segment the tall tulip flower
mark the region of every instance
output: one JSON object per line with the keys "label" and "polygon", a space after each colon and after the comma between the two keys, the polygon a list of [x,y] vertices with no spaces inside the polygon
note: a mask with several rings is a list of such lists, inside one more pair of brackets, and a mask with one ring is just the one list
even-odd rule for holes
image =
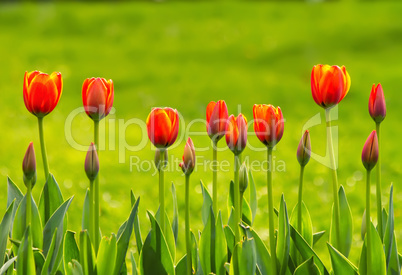
{"label": "tall tulip flower", "polygon": [[[386,113],[386,107],[384,95],[383,90],[381,84],[376,85],[373,83],[370,95],[368,107],[370,115],[375,122],[376,126],[376,130],[378,138],[378,143],[380,143],[380,126],[381,122],[385,119]],[[377,204],[377,220],[382,222],[382,218],[381,183],[381,165],[380,154],[378,157],[378,164],[376,168],[377,172],[376,194]],[[381,239],[383,239],[384,233],[384,229],[381,222],[378,222],[377,228]],[[380,144],[377,145],[380,147]]]}
{"label": "tall tulip flower", "polygon": [[228,113],[227,106],[224,100],[220,100],[216,102],[212,101],[207,105],[206,112],[206,116],[207,132],[213,143],[213,161],[212,165],[213,173],[213,211],[217,216],[218,210],[218,203],[217,168],[218,164],[217,157],[217,144],[220,139],[225,135],[226,125],[228,117]]}
{"label": "tall tulip flower", "polygon": [[335,230],[331,236],[331,243],[346,256],[349,254],[350,248],[341,248],[339,243],[341,238],[340,233],[340,210],[338,194],[338,181],[333,147],[331,125],[330,110],[342,100],[349,91],[351,82],[350,77],[344,66],[340,67],[335,65],[333,66],[320,64],[313,67],[311,75],[311,90],[314,101],[320,106],[325,109],[327,132],[327,144],[329,151],[330,166],[332,171],[333,185],[334,214],[335,220],[333,221]]}

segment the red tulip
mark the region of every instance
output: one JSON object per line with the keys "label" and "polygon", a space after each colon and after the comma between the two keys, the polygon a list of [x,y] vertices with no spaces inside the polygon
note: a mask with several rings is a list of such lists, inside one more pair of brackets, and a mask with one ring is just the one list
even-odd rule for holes
{"label": "red tulip", "polygon": [[383,90],[381,84],[379,84],[376,86],[373,84],[369,100],[369,111],[370,115],[376,123],[379,123],[383,121],[386,115],[386,107]]}
{"label": "red tulip", "polygon": [[102,78],[89,78],[84,81],[82,89],[82,96],[84,108],[88,116],[92,118],[93,120],[98,121],[107,116],[112,108],[114,97],[114,91],[113,82],[111,79],[107,81],[106,79]]}
{"label": "red tulip", "polygon": [[166,108],[154,108],[149,115],[146,122],[147,126],[148,137],[153,144],[158,148],[166,148],[172,145],[175,141],[178,135],[179,127],[179,116],[177,110],[168,107]]}
{"label": "red tulip", "polygon": [[237,117],[237,118],[232,115],[228,117],[226,128],[226,141],[229,148],[235,155],[239,154],[245,149],[247,141],[247,121],[244,115],[240,114]]}
{"label": "red tulip", "polygon": [[283,135],[284,129],[284,122],[282,112],[280,107],[275,108],[274,106],[270,105],[261,104],[257,105],[257,104],[253,106],[254,126],[254,130],[259,140],[267,146],[272,147],[280,141]]}
{"label": "red tulip", "polygon": [[371,170],[376,164],[378,160],[379,151],[378,146],[378,140],[376,131],[374,130],[369,136],[366,141],[363,148],[362,155],[362,162],[364,166],[367,170]]}
{"label": "red tulip", "polygon": [[182,168],[183,172],[187,175],[189,175],[193,172],[195,165],[196,158],[195,157],[195,150],[194,145],[191,138],[188,138],[184,149],[184,153],[182,159],[184,160],[178,165]]}
{"label": "red tulip", "polygon": [[208,134],[211,139],[215,139],[217,141],[221,139],[225,134],[225,130],[228,117],[228,112],[226,103],[222,99],[217,102],[211,101],[208,105],[206,111],[207,130]]}
{"label": "red tulip", "polygon": [[311,75],[311,86],[312,94],[313,98],[317,104],[324,108],[330,108],[337,104],[345,97],[349,90],[351,81],[349,75],[344,66],[340,67],[335,65],[334,66],[324,65],[317,65],[313,67]]}
{"label": "red tulip", "polygon": [[38,117],[43,117],[49,113],[55,108],[58,103],[62,93],[62,86],[63,86],[61,73],[57,72],[52,73],[50,76],[48,74],[38,71],[34,71],[29,73],[25,72],[23,88],[23,93],[24,101],[25,105],[29,112]]}

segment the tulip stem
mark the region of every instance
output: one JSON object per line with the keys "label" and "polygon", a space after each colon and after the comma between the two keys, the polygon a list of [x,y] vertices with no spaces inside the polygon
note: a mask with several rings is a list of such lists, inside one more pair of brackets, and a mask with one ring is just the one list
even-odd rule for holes
{"label": "tulip stem", "polygon": [[[99,180],[100,174],[99,176],[99,172],[94,181],[94,195],[93,193],[95,203],[94,208],[94,236],[95,252],[97,253],[98,251],[100,239],[100,195]],[[100,153],[99,144],[99,121],[95,120],[94,121],[94,141],[98,156],[98,158]]]}
{"label": "tulip stem", "polygon": [[302,198],[303,182],[304,170],[304,166],[301,166],[300,171],[299,185],[298,200],[298,222],[297,227],[300,234],[302,235],[302,206],[303,202]]}
{"label": "tulip stem", "polygon": [[218,213],[218,199],[217,180],[217,166],[218,168],[217,161],[217,141],[215,138],[213,141],[213,162],[212,166],[213,172],[213,211],[215,215],[216,217]]}
{"label": "tulip stem", "polygon": [[43,117],[38,117],[39,134],[41,149],[43,164],[45,176],[45,181],[49,180],[48,179],[49,173],[49,169],[47,157],[46,148],[44,139],[43,122]]}
{"label": "tulip stem", "polygon": [[239,174],[240,162],[239,155],[234,154],[234,196],[235,216],[235,227],[237,227],[233,229],[235,232],[235,242],[238,243],[241,241],[240,236],[239,225],[241,221],[240,218],[241,209],[240,208],[240,201],[239,178]]}
{"label": "tulip stem", "polygon": [[89,199],[90,203],[89,204],[89,217],[90,215],[89,222],[89,234],[93,244],[95,244],[95,236],[94,227],[95,222],[94,209],[94,180],[90,180]]}
{"label": "tulip stem", "polygon": [[276,275],[277,273],[277,269],[276,265],[277,261],[276,252],[276,248],[274,232],[274,209],[273,202],[272,179],[272,153],[273,147],[269,146],[267,148],[267,185],[268,201],[268,205],[269,227],[269,235],[270,243],[272,270],[272,274]]}
{"label": "tulip stem", "polygon": [[338,194],[338,183],[336,167],[334,152],[333,147],[332,132],[331,128],[330,108],[325,109],[326,118],[327,136],[327,143],[329,155],[330,163],[330,169],[332,170],[333,188],[334,211],[335,217],[335,222],[334,220],[335,228],[335,243],[332,244],[336,247],[335,248],[339,249],[340,235],[340,212]]}
{"label": "tulip stem", "polygon": [[370,210],[370,170],[367,170],[366,185],[366,226],[367,230],[366,237],[367,260],[367,275],[371,275],[371,263],[372,259],[371,242],[371,231]]}
{"label": "tulip stem", "polygon": [[383,240],[383,233],[382,212],[382,200],[381,195],[382,197],[381,186],[381,174],[380,147],[380,123],[376,123],[376,129],[378,140],[378,152],[379,152],[378,156],[377,167],[376,166],[377,172],[377,180],[376,189],[377,209],[377,227],[380,238]]}
{"label": "tulip stem", "polygon": [[31,223],[31,212],[32,204],[31,200],[32,188],[32,180],[29,180],[29,182],[27,186],[26,203],[26,227],[28,227]]}
{"label": "tulip stem", "polygon": [[163,233],[165,234],[165,205],[164,178],[164,174],[165,158],[164,160],[165,152],[161,148],[160,153],[160,160],[159,179],[159,193],[160,213],[160,225]]}
{"label": "tulip stem", "polygon": [[189,189],[190,175],[186,175],[185,178],[186,187],[185,188],[185,221],[186,241],[187,261],[187,274],[192,274],[192,262],[191,249],[190,220],[190,212]]}

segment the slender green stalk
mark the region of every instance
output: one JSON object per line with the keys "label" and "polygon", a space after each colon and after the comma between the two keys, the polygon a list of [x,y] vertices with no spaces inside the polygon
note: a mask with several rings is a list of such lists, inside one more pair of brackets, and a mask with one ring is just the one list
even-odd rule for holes
{"label": "slender green stalk", "polygon": [[31,213],[32,205],[31,201],[32,187],[32,181],[30,181],[27,187],[26,202],[26,227],[28,227],[31,223]]}
{"label": "slender green stalk", "polygon": [[[95,203],[94,224],[94,236],[95,240],[94,241],[96,254],[98,250],[100,243],[100,198],[99,177],[99,172],[96,178],[95,177],[94,186],[94,199]],[[98,158],[100,153],[99,144],[99,121],[94,120],[94,141],[98,156]]]}
{"label": "slender green stalk", "polygon": [[95,223],[94,206],[94,181],[92,180],[90,181],[89,198],[89,202],[90,200],[89,207],[89,217],[90,215],[89,222],[89,234],[93,244],[94,242],[95,244],[95,235],[94,228]]}
{"label": "slender green stalk", "polygon": [[302,196],[303,184],[304,166],[301,166],[300,171],[299,187],[298,198],[298,222],[297,227],[300,234],[302,234]]}
{"label": "slender green stalk", "polygon": [[212,164],[213,172],[213,211],[215,215],[216,217],[218,213],[218,196],[217,177],[217,166],[218,168],[217,161],[217,142],[215,138],[213,141],[213,166]]}
{"label": "slender green stalk", "polygon": [[190,210],[189,191],[189,187],[190,175],[186,175],[186,180],[185,178],[186,183],[185,196],[185,221],[186,241],[187,261],[187,274],[192,274],[192,262],[191,249],[190,220]]}
{"label": "slender green stalk", "polygon": [[240,192],[240,198],[239,203],[240,203],[239,207],[240,211],[240,220],[242,223],[243,213],[242,215],[243,204],[244,192]]}
{"label": "slender green stalk", "polygon": [[382,213],[382,200],[381,195],[382,197],[381,186],[381,161],[380,156],[381,158],[380,149],[380,123],[376,123],[376,129],[378,140],[378,150],[379,152],[377,164],[376,170],[377,168],[377,178],[376,189],[377,209],[377,220],[378,222],[377,227],[380,238],[383,240],[383,234]]}
{"label": "slender green stalk", "polygon": [[272,153],[273,147],[269,146],[267,150],[267,163],[268,167],[267,174],[267,182],[268,204],[269,226],[269,235],[270,243],[272,270],[272,274],[276,275],[277,273],[277,269],[276,264],[277,260],[276,253],[276,248],[274,232],[274,209],[273,202],[272,179]]}
{"label": "slender green stalk", "polygon": [[372,251],[371,250],[371,231],[370,210],[370,172],[371,171],[367,170],[366,185],[366,225],[367,231],[366,238],[367,258],[367,275],[372,275],[371,270]]}
{"label": "slender green stalk", "polygon": [[332,109],[325,109],[326,118],[327,136],[327,143],[330,161],[330,168],[332,172],[333,186],[333,194],[334,206],[335,222],[334,220],[335,226],[335,233],[334,231],[336,243],[332,244],[336,247],[334,248],[339,248],[340,234],[340,211],[338,195],[338,183],[335,159],[333,147],[332,134],[331,126],[330,111]]}
{"label": "slender green stalk", "polygon": [[162,149],[160,152],[160,160],[159,179],[159,193],[160,213],[160,225],[163,233],[165,234],[165,198],[164,178],[164,163],[165,161],[164,156],[164,152]]}
{"label": "slender green stalk", "polygon": [[239,227],[239,225],[241,221],[240,215],[241,211],[240,206],[240,201],[239,180],[239,173],[240,163],[239,156],[235,154],[234,157],[234,196],[235,216],[235,222],[236,228],[234,228],[235,232],[235,242],[237,243],[241,241]]}
{"label": "slender green stalk", "polygon": [[49,169],[47,157],[46,148],[44,139],[43,122],[43,117],[38,117],[39,134],[41,149],[43,164],[45,176],[45,180],[46,182],[49,174]]}

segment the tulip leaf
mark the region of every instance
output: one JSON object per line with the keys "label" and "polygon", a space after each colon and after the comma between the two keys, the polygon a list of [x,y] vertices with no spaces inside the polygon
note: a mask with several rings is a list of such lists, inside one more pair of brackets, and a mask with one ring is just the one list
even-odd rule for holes
{"label": "tulip leaf", "polygon": [[259,236],[256,231],[249,227],[247,228],[246,229],[248,238],[253,238],[255,243],[256,255],[256,260],[257,268],[261,275],[262,274],[270,274],[272,267],[271,258],[268,250],[266,246]]}
{"label": "tulip leaf", "polygon": [[175,275],[188,275],[187,268],[187,254],[185,254],[179,261],[176,266],[175,269]]}
{"label": "tulip leaf", "polygon": [[10,269],[12,273],[13,267],[13,265],[17,258],[17,256],[16,256],[12,258],[7,260],[4,264],[0,269],[0,275],[6,274],[6,272]]}
{"label": "tulip leaf", "polygon": [[324,231],[319,231],[321,232],[317,232],[313,234],[313,246],[317,243],[326,232]]}
{"label": "tulip leaf", "polygon": [[164,235],[159,225],[159,224],[149,211],[148,214],[151,224],[151,230],[145,240],[141,253],[139,262],[140,274],[145,275],[150,275],[154,274],[163,275],[167,275],[174,274],[174,264]]}
{"label": "tulip leaf", "polygon": [[217,221],[216,219],[215,232],[215,265],[216,275],[226,275],[226,273],[224,265],[226,263],[227,259],[227,246],[224,229],[222,219],[221,213],[219,210]]}
{"label": "tulip leaf", "polygon": [[200,182],[203,198],[202,213],[201,211],[203,224],[204,226],[207,224],[209,215],[210,213],[210,208],[212,205],[212,199],[210,194],[207,189],[204,185],[202,181],[200,181]]}
{"label": "tulip leaf", "polygon": [[[242,210],[242,221],[248,225],[251,225],[252,217],[252,212],[250,206],[245,198],[246,197],[243,197]],[[234,208],[234,183],[232,180],[230,183],[230,190],[228,198],[228,209],[231,209],[233,206]]]}
{"label": "tulip leaf", "polygon": [[332,267],[334,274],[351,275],[359,275],[358,270],[356,266],[351,262],[341,253],[329,243],[327,243],[327,244],[331,259]]}
{"label": "tulip leaf", "polygon": [[97,257],[97,274],[100,275],[109,275],[113,272],[115,264],[117,249],[117,244],[116,237],[113,233],[111,237],[111,238],[106,237],[106,236],[102,238],[99,248],[98,254]]}
{"label": "tulip leaf", "polygon": [[[143,243],[141,235],[139,218],[137,214],[134,220],[134,230],[136,241],[137,249],[139,255],[141,252]],[[130,195],[131,199],[131,207],[135,206],[136,200],[135,196],[132,190],[131,191]]]}
{"label": "tulip leaf", "polygon": [[[173,262],[175,262],[176,250],[174,235],[167,213],[165,211],[165,224],[166,232],[164,232],[164,235],[169,248],[169,250],[173,260]],[[160,208],[159,208],[155,216],[155,218],[158,222],[160,225]]]}
{"label": "tulip leaf", "polygon": [[230,265],[230,272],[228,273],[243,275],[252,274],[256,274],[257,259],[255,247],[255,243],[253,239],[247,239],[247,238],[240,242],[235,245],[234,251]]}
{"label": "tulip leaf", "polygon": [[230,227],[230,226],[225,225],[224,228],[225,235],[227,246],[229,250],[230,254],[232,254],[234,249],[235,243],[235,235],[233,231]]}
{"label": "tulip leaf", "polygon": [[12,222],[13,215],[15,202],[15,198],[10,205],[9,205],[3,218],[0,225],[0,262],[3,263],[3,259],[5,258],[5,254],[7,246],[8,238],[9,235]]}
{"label": "tulip leaf", "polygon": [[208,274],[212,272],[215,273],[215,221],[214,214],[211,206],[210,208],[210,213],[208,216],[208,220],[202,232],[200,239],[199,250],[199,254],[201,266],[204,274]]}
{"label": "tulip leaf", "polygon": [[32,247],[33,242],[32,242],[30,226],[29,224],[25,231],[22,239],[21,244],[18,249],[16,270],[17,270],[16,274],[19,275],[32,275],[36,273],[35,269],[35,265]]}
{"label": "tulip leaf", "polygon": [[82,225],[81,223],[82,230],[89,230],[90,219],[89,214],[90,210],[89,212],[90,205],[89,192],[91,192],[87,188],[84,200],[82,218]]}
{"label": "tulip leaf", "polygon": [[252,214],[252,220],[250,225],[253,225],[254,220],[256,215],[258,206],[257,199],[257,192],[255,183],[252,174],[251,169],[249,172],[250,190],[250,207]]}
{"label": "tulip leaf", "polygon": [[42,220],[42,226],[44,226],[53,214],[59,207],[64,201],[61,191],[57,182],[52,174],[49,174],[46,182],[42,190],[39,201],[39,209]]}
{"label": "tulip leaf", "polygon": [[279,214],[279,228],[277,238],[277,244],[276,248],[277,258],[279,262],[280,266],[279,273],[281,275],[285,275],[288,265],[289,254],[290,248],[290,239],[289,226],[289,222],[286,204],[284,199],[284,195],[282,193]]}
{"label": "tulip leaf", "polygon": [[348,257],[352,245],[353,235],[353,224],[352,213],[346,197],[345,191],[342,185],[341,185],[338,192],[339,203],[340,211],[339,215],[342,217],[340,223],[340,233],[341,239],[339,240],[336,239],[336,234],[334,234],[335,230],[335,212],[333,207],[332,211],[332,215],[330,235],[330,243],[337,244],[337,249],[346,257]]}
{"label": "tulip leaf", "polygon": [[307,260],[297,267],[294,273],[294,275],[319,275],[321,274],[318,268],[314,262],[314,256],[313,256]]}
{"label": "tulip leaf", "polygon": [[195,274],[199,274],[202,275],[202,271],[200,263],[200,260],[198,252],[197,241],[195,236],[193,232],[191,230],[191,247],[192,263],[193,269],[195,272]]}
{"label": "tulip leaf", "polygon": [[173,182],[171,188],[173,207],[173,213],[172,228],[174,236],[175,241],[175,245],[177,242],[178,235],[179,221],[179,216],[178,211],[177,198],[176,191],[174,183]]}
{"label": "tulip leaf", "polygon": [[[386,262],[385,255],[382,243],[379,235],[371,221],[370,225],[371,233],[370,241],[372,254],[371,261],[371,265],[370,269],[372,274],[381,275],[386,275]],[[362,251],[360,259],[359,268],[359,274],[368,274],[367,271],[368,266],[367,261],[367,233],[363,244]]]}
{"label": "tulip leaf", "polygon": [[51,243],[48,251],[48,255],[42,267],[42,270],[41,275],[54,274],[55,272],[53,273],[49,272],[49,268],[52,258],[53,253],[55,248],[57,233],[57,228],[55,228]]}
{"label": "tulip leaf", "polygon": [[68,264],[74,260],[79,260],[80,258],[79,250],[77,244],[75,237],[75,232],[74,232],[67,230],[67,231],[64,237],[63,250],[63,259],[65,271],[67,275],[72,275],[72,272],[68,266]]}
{"label": "tulip leaf", "polygon": [[[95,252],[91,243],[89,235],[87,230],[84,230],[80,232],[79,244],[80,250],[80,262],[81,270],[82,268],[84,274],[94,274],[95,270]],[[75,260],[72,260],[73,264]]]}
{"label": "tulip leaf", "polygon": [[68,263],[68,266],[70,271],[72,275],[84,275],[84,272],[82,267],[80,263],[76,260],[72,260],[72,262]]}
{"label": "tulip leaf", "polygon": [[137,268],[136,261],[135,261],[133,253],[131,251],[130,256],[130,258],[132,266],[132,275],[137,275]]}
{"label": "tulip leaf", "polygon": [[11,232],[13,232],[13,227],[15,215],[18,207],[24,196],[20,189],[18,187],[8,176],[7,179],[7,209],[15,199],[14,208],[14,209],[12,213],[11,224],[10,231],[10,235],[11,237]]}

